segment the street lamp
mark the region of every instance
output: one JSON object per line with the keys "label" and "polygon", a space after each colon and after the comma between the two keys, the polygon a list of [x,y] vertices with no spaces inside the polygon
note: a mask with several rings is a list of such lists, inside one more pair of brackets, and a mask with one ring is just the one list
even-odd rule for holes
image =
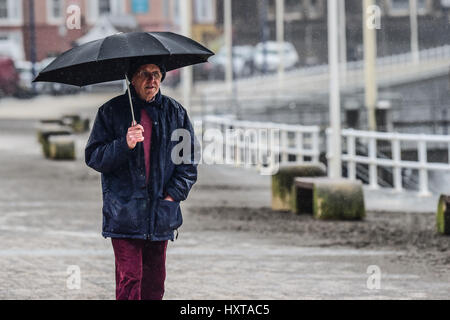
{"label": "street lamp", "polygon": [[[32,74],[33,80],[36,76],[36,44],[35,23],[35,17],[34,0],[28,0],[29,10],[29,21],[30,53],[30,59],[32,66]],[[34,94],[35,92],[35,83],[32,83],[32,90]]]}
{"label": "street lamp", "polygon": [[376,130],[376,105],[378,92],[376,76],[376,62],[377,52],[376,33],[376,29],[379,28],[378,21],[380,14],[380,9],[375,4],[375,0],[363,0],[363,31],[364,53],[364,72],[365,94],[365,103],[368,114],[368,122],[369,130],[374,131]]}
{"label": "street lamp", "polygon": [[[184,107],[189,111],[191,107],[192,80],[193,76],[192,71],[192,67],[186,67],[181,70],[182,83],[183,93],[183,101]],[[187,37],[191,37],[192,12],[192,4],[191,0],[181,0],[180,3],[180,10],[182,13],[182,23],[181,27],[183,35]]]}
{"label": "street lamp", "polygon": [[267,24],[267,0],[262,0],[259,2],[260,6],[260,11],[259,9],[260,17],[260,18],[261,41],[263,45],[263,58],[262,71],[264,75],[267,71],[267,51],[266,42],[268,41],[269,35],[269,30]]}
{"label": "street lamp", "polygon": [[278,66],[278,86],[279,92],[281,92],[283,79],[284,79],[284,0],[276,0],[276,31],[278,47],[278,53],[280,62]]}
{"label": "street lamp", "polygon": [[415,64],[419,63],[419,50],[418,29],[417,7],[417,0],[409,0],[410,13],[410,17],[411,39],[411,50],[412,60]]}
{"label": "street lamp", "polygon": [[339,178],[342,176],[341,159],[341,129],[340,106],[340,93],[339,70],[339,52],[338,29],[338,4],[336,0],[328,0],[328,53],[330,76],[330,91],[329,95],[330,113],[330,125],[331,129],[330,144],[330,156],[328,165],[330,178]]}
{"label": "street lamp", "polygon": [[234,69],[232,53],[232,5],[231,0],[224,0],[224,31],[225,43],[227,62],[225,65],[225,79],[227,91],[228,94],[231,95],[233,90],[233,73]]}

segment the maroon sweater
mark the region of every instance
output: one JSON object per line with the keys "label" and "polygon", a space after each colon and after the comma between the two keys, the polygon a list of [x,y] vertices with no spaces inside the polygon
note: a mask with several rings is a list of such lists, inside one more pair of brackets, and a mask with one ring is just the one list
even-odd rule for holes
{"label": "maroon sweater", "polygon": [[143,126],[144,130],[143,137],[144,135],[144,143],[143,141],[144,147],[145,160],[146,176],[146,182],[148,185],[148,182],[150,174],[150,153],[151,147],[152,125],[152,120],[149,115],[145,110],[146,109],[142,109],[141,114],[141,125]]}

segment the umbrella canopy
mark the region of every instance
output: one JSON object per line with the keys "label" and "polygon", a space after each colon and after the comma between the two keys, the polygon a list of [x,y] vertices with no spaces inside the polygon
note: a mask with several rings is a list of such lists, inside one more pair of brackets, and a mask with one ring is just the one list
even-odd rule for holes
{"label": "umbrella canopy", "polygon": [[125,75],[128,71],[130,65],[134,59],[143,57],[150,58],[154,57],[156,62],[163,60],[167,72],[168,71],[191,65],[206,62],[214,53],[192,39],[170,32],[133,32],[112,35],[103,39],[90,42],[65,52],[58,57],[39,74],[33,82],[41,81],[46,82],[55,82],[79,86],[84,86],[99,83],[125,79]]}

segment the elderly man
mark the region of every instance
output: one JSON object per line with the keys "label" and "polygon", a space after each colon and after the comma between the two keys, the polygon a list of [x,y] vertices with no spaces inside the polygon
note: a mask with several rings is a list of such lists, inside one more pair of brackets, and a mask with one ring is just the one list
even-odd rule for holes
{"label": "elderly man", "polygon": [[[186,110],[175,100],[160,93],[160,86],[166,73],[163,61],[140,59],[131,64],[128,75],[132,85],[130,89],[137,123],[132,123],[128,93],[112,99],[99,108],[85,151],[85,160],[87,165],[101,173],[103,197],[103,237],[111,238],[115,256],[116,284],[116,299],[147,299],[158,300],[163,298],[166,273],[165,268],[166,252],[168,240],[174,241],[174,232],[183,224],[179,201],[184,201],[197,178],[197,168],[193,152],[196,148],[194,132]],[[183,154],[183,161],[174,161],[172,149],[180,145],[189,146],[181,150],[192,154]],[[188,141],[177,135],[172,136],[176,129],[182,129],[189,134]]]}

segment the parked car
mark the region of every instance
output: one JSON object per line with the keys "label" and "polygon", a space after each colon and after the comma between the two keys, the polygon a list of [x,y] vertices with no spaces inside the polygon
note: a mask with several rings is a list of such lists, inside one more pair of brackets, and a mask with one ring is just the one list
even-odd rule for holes
{"label": "parked car", "polygon": [[247,77],[253,74],[254,68],[254,47],[250,45],[244,45],[238,46],[233,47],[233,59],[236,65],[234,70],[235,76],[239,78],[243,77]]}
{"label": "parked car", "polygon": [[8,39],[8,38],[4,39],[0,36],[0,56],[9,57],[16,59],[23,60],[24,58],[24,51],[22,47],[17,42],[12,39]]}
{"label": "parked car", "polygon": [[[209,59],[209,63],[198,65],[196,72],[196,79],[224,79],[227,62],[227,52],[225,47],[222,47],[217,54],[213,56]],[[249,77],[253,72],[253,46],[247,45],[235,46],[232,49],[233,73],[235,78]]]}
{"label": "parked car", "polygon": [[[257,44],[255,49],[254,60],[255,67],[258,71],[263,72],[273,72],[277,71],[279,66],[281,62],[280,50],[280,46],[278,42],[272,41],[268,41],[266,42]],[[293,68],[298,65],[299,61],[299,57],[297,52],[295,48],[291,43],[287,42],[283,42],[281,50],[283,50],[283,61],[284,69],[288,70]]]}
{"label": "parked car", "polygon": [[33,77],[32,72],[32,63],[29,61],[16,60],[14,63],[17,71],[19,74],[19,85],[22,89],[27,90],[31,90],[32,86]]}
{"label": "parked car", "polygon": [[19,76],[18,89],[16,96],[19,98],[31,98],[36,94],[32,90],[32,84],[33,78],[32,65],[31,61],[17,60],[14,63]]}
{"label": "parked car", "polygon": [[0,96],[10,96],[16,94],[19,84],[19,75],[14,65],[14,61],[8,57],[0,57]]}

